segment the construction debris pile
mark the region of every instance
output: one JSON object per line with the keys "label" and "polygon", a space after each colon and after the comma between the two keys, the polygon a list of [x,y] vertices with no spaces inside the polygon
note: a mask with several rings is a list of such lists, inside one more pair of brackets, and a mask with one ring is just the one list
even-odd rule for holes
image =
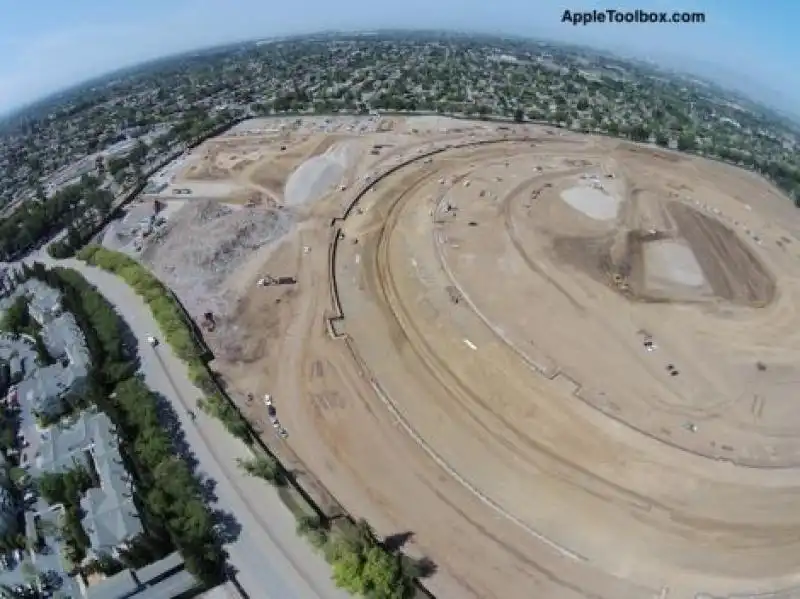
{"label": "construction debris pile", "polygon": [[199,200],[185,205],[172,218],[164,235],[144,251],[143,258],[166,284],[173,288],[191,313],[200,314],[210,311],[219,315],[226,314],[236,300],[224,284],[227,278],[239,269],[260,248],[284,235],[290,228],[291,216],[284,211],[258,208],[251,209],[231,207],[212,200]]}

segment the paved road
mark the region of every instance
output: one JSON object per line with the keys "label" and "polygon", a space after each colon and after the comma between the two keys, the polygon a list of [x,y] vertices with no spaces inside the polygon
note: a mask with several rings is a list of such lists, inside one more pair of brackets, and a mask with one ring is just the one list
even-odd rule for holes
{"label": "paved road", "polygon": [[[154,348],[146,342],[146,336],[160,334],[150,310],[125,282],[115,276],[76,260],[55,261],[38,253],[35,259],[49,266],[57,265],[74,268],[93,284],[117,307],[138,339],[143,373],[150,388],[162,394],[172,402],[186,434],[186,439],[197,457],[200,472],[216,482],[217,508],[233,515],[242,528],[236,540],[226,545],[230,562],[238,571],[237,580],[252,599],[344,599],[350,596],[335,588],[330,578],[330,569],[321,557],[314,553],[308,544],[296,535],[294,517],[282,503],[274,489],[262,481],[242,474],[235,461],[237,457],[250,457],[249,448],[228,433],[218,421],[195,409],[195,403],[201,394],[190,381],[186,367],[174,354],[169,346],[163,343]],[[189,416],[188,409],[194,410],[197,415],[194,423]]]}

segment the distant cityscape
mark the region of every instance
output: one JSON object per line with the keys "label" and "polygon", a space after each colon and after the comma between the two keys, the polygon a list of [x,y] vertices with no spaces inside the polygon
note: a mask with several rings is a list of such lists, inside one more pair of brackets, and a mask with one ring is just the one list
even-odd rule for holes
{"label": "distant cityscape", "polygon": [[[800,201],[799,128],[754,102],[695,78],[661,72],[649,63],[633,63],[583,49],[529,41],[439,33],[379,32],[373,35],[326,35],[249,43],[165,59],[122,72],[29,108],[0,125],[0,204],[8,211],[30,200],[26,216],[35,216],[35,208],[65,188],[83,182],[79,193],[57,208],[61,222],[79,227],[87,217],[85,208],[99,205],[97,193],[107,194],[107,205],[142,182],[146,173],[167,156],[183,150],[189,141],[243,117],[285,114],[424,111],[467,117],[549,122],[573,130],[611,135],[724,160],[765,174],[795,201]],[[0,224],[0,236],[7,251],[26,246],[34,231],[19,230],[18,222]]]}

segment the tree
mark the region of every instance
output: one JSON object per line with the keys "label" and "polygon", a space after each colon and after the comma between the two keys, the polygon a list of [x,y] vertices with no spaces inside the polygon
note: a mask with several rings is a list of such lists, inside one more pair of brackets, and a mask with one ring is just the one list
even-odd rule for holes
{"label": "tree", "polygon": [[0,449],[7,451],[15,447],[17,442],[16,439],[16,435],[12,424],[3,420],[0,424]]}
{"label": "tree", "polygon": [[176,525],[180,527],[182,535],[185,539],[193,539],[200,543],[213,527],[211,515],[201,500],[197,499],[191,499],[184,505],[180,515],[175,520]]}
{"label": "tree", "polygon": [[366,594],[369,589],[365,582],[363,575],[365,561],[360,552],[354,551],[348,547],[342,546],[332,564],[333,579],[336,586],[345,590],[352,594],[362,596]]}
{"label": "tree", "polygon": [[6,311],[0,323],[0,327],[3,331],[15,334],[20,334],[26,332],[35,332],[35,330],[30,330],[34,322],[30,316],[28,307],[29,303],[27,297],[20,294]]}
{"label": "tree", "polygon": [[631,128],[630,137],[633,141],[637,141],[641,142],[645,141],[649,138],[650,134],[649,130],[642,124],[637,124]]}
{"label": "tree", "polygon": [[677,141],[677,146],[679,150],[684,151],[693,151],[696,147],[696,138],[694,134],[689,132],[687,132],[680,135]]}
{"label": "tree", "polygon": [[300,536],[306,536],[310,531],[322,528],[322,524],[320,520],[317,516],[301,515],[303,516],[298,517],[296,525],[296,533]]}
{"label": "tree", "polygon": [[364,563],[361,574],[370,595],[376,599],[406,599],[413,594],[413,581],[406,578],[403,574],[400,556],[392,554],[377,546],[373,546],[366,552]]}
{"label": "tree", "polygon": [[171,456],[173,452],[171,444],[169,440],[160,429],[147,429],[134,441],[134,450],[138,458],[149,467],[153,468]]}
{"label": "tree", "polygon": [[108,160],[107,165],[107,169],[110,174],[116,179],[118,173],[122,172],[129,166],[129,162],[126,158],[118,157],[113,157]]}
{"label": "tree", "polygon": [[518,123],[519,123],[523,122],[525,117],[524,112],[522,108],[517,108],[514,112],[514,121]]}
{"label": "tree", "polygon": [[277,461],[269,457],[261,456],[248,460],[237,459],[237,463],[247,474],[261,478],[276,486],[285,486],[287,482],[281,466]]}
{"label": "tree", "polygon": [[45,472],[36,481],[39,492],[49,504],[77,505],[81,495],[94,485],[93,477],[85,467],[76,463],[72,469],[57,473]]}

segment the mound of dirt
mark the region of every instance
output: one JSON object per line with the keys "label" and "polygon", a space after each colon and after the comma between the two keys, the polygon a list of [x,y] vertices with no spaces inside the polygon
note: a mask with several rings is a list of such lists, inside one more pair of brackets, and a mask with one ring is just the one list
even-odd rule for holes
{"label": "mound of dirt", "polygon": [[212,200],[187,203],[172,219],[168,230],[145,250],[143,258],[163,281],[175,291],[192,314],[210,311],[223,315],[231,309],[236,299],[225,283],[227,278],[239,269],[261,248],[279,239],[290,229],[291,215],[279,210],[234,208]]}

